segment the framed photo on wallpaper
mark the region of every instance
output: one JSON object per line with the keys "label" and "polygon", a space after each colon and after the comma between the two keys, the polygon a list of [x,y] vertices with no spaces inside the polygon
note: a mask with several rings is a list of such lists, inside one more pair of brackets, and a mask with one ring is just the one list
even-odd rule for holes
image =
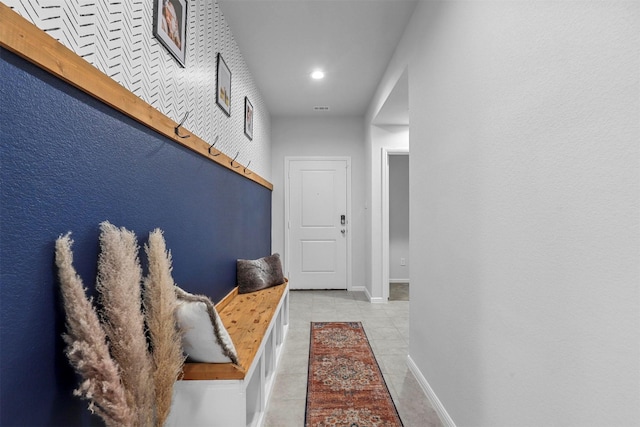
{"label": "framed photo on wallpaper", "polygon": [[160,42],[172,55],[182,67],[185,67],[186,49],[187,5],[186,0],[154,0],[153,29],[153,34]]}
{"label": "framed photo on wallpaper", "polygon": [[217,103],[227,116],[230,116],[231,108],[231,72],[227,66],[221,54],[219,52],[217,58],[217,74],[216,97]]}
{"label": "framed photo on wallpaper", "polygon": [[244,132],[247,137],[251,140],[253,139],[253,132],[254,114],[254,110],[253,106],[247,97],[245,97],[245,104],[244,127]]}

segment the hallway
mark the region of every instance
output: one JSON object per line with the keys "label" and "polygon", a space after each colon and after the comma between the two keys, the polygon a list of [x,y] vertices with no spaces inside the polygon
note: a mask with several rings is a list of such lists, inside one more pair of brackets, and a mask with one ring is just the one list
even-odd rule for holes
{"label": "hallway", "polygon": [[364,293],[343,291],[290,291],[290,325],[276,379],[269,401],[263,425],[267,427],[295,427],[304,425],[307,375],[311,321],[362,321],[366,333],[393,399],[405,427],[438,427],[442,425],[427,398],[407,366],[406,359],[408,350],[409,324],[409,301],[396,301],[385,304],[372,304],[367,301]]}

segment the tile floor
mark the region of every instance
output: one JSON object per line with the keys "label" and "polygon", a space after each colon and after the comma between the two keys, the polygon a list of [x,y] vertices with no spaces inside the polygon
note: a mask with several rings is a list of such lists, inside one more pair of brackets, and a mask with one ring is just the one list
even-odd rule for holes
{"label": "tile floor", "polygon": [[310,338],[310,321],[361,321],[363,325],[386,382],[405,427],[442,427],[441,422],[421,388],[405,363],[408,349],[409,301],[396,301],[385,304],[370,304],[363,292],[332,291],[290,291],[290,321],[288,333],[263,423],[263,427],[304,427],[307,373]]}

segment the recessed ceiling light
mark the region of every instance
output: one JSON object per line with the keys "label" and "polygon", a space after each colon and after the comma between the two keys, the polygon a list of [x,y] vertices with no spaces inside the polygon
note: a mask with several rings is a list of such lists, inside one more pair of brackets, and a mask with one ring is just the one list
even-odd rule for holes
{"label": "recessed ceiling light", "polygon": [[325,74],[323,71],[319,70],[316,70],[311,73],[311,77],[316,80],[319,80],[324,78]]}

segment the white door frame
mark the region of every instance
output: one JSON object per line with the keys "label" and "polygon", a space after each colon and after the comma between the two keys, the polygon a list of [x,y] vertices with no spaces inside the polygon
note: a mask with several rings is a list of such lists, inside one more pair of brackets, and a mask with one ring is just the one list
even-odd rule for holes
{"label": "white door frame", "polygon": [[389,261],[389,223],[390,219],[389,208],[389,155],[410,155],[408,148],[394,148],[382,147],[382,158],[381,162],[382,168],[382,199],[382,257],[381,262],[382,276],[382,301],[387,303],[389,296]]}
{"label": "white door frame", "polygon": [[351,231],[354,227],[351,227],[352,222],[351,201],[351,157],[347,156],[285,156],[284,175],[285,189],[284,193],[285,209],[284,229],[285,231],[285,249],[284,260],[285,276],[290,277],[289,253],[290,249],[290,168],[292,161],[331,161],[333,160],[346,161],[347,166],[346,181],[347,188],[346,189],[347,231],[346,235],[347,239],[347,290],[352,291],[352,244]]}

